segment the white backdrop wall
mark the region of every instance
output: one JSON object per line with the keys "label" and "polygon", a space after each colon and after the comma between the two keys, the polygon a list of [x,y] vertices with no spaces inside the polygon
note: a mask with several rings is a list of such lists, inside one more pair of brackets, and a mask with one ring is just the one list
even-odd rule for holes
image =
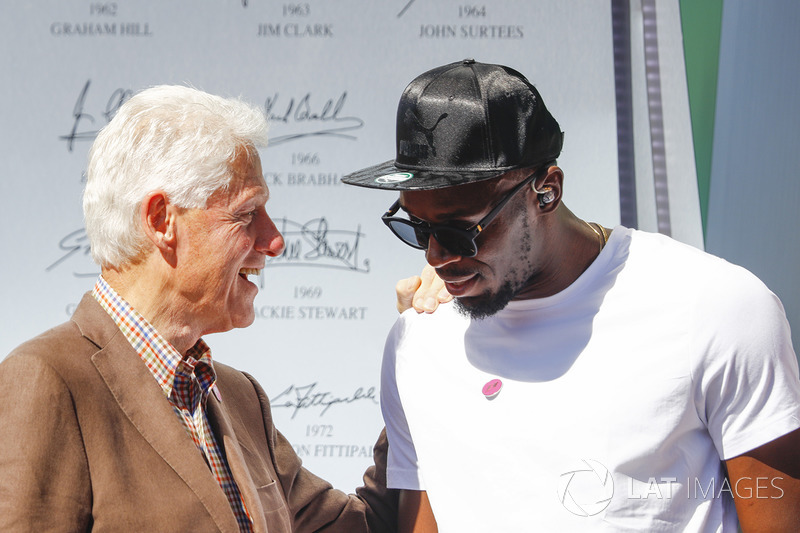
{"label": "white backdrop wall", "polygon": [[[280,2],[264,0],[223,0],[195,2],[176,0],[43,0],[35,2],[5,2],[0,9],[2,96],[0,104],[0,207],[7,222],[0,227],[2,294],[0,309],[0,356],[28,338],[68,318],[83,293],[91,288],[98,270],[89,257],[80,204],[87,151],[94,136],[131,93],[155,84],[188,84],[216,94],[241,97],[264,107],[271,119],[271,145],[260,153],[272,196],[267,209],[287,237],[287,253],[269,263],[262,276],[254,326],[207,338],[215,357],[255,375],[270,395],[277,424],[309,467],[346,491],[356,487],[371,458],[371,447],[382,425],[378,403],[379,366],[385,335],[394,320],[394,281],[420,271],[423,255],[398,243],[378,220],[395,195],[343,186],[338,180],[344,173],[394,157],[394,112],[401,91],[412,78],[429,68],[468,57],[513,66],[536,84],[567,135],[560,165],[566,170],[565,202],[582,217],[612,226],[621,221],[615,60],[612,32],[612,5],[622,8],[630,30],[629,75],[635,137],[635,211],[644,229],[658,229],[658,187],[680,198],[681,212],[672,216],[672,235],[702,247],[688,116],[677,1],[629,0],[494,0],[490,2],[403,0],[359,0]],[[647,32],[655,42],[660,78],[647,77],[645,44]],[[651,99],[655,82],[660,100]]]}

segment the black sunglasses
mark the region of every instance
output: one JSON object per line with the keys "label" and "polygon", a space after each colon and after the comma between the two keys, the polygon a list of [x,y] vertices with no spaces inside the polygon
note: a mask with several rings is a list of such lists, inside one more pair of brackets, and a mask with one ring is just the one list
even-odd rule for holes
{"label": "black sunglasses", "polygon": [[381,218],[393,233],[403,242],[416,249],[427,250],[431,234],[436,239],[438,243],[452,254],[467,257],[474,257],[477,253],[476,238],[495,218],[514,195],[537,177],[542,170],[546,171],[549,165],[545,165],[542,169],[537,170],[516,186],[481,220],[470,228],[465,229],[443,224],[432,224],[422,221],[415,221],[393,216],[400,210],[400,203],[399,198]]}

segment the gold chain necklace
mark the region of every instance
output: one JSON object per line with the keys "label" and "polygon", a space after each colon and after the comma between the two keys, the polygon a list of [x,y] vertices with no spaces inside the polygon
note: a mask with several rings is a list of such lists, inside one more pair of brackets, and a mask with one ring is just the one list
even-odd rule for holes
{"label": "gold chain necklace", "polygon": [[607,242],[608,236],[604,227],[594,222],[590,223],[591,222],[584,221],[589,227],[600,239],[600,246],[599,251],[603,251],[602,250]]}

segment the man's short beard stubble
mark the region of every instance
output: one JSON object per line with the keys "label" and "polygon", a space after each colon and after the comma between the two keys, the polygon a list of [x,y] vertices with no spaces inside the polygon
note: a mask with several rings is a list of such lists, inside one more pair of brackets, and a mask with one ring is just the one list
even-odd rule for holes
{"label": "man's short beard stubble", "polygon": [[523,216],[523,237],[517,250],[521,260],[519,264],[527,270],[521,274],[514,268],[510,269],[499,290],[493,293],[489,292],[465,299],[455,298],[454,304],[458,312],[472,319],[482,319],[490,317],[505,308],[509,302],[513,300],[518,293],[532,282],[537,273],[530,261],[530,253],[532,248],[528,220],[524,210],[514,209],[514,216]]}
{"label": "man's short beard stubble", "polygon": [[487,318],[502,310],[513,298],[517,291],[514,288],[510,281],[506,281],[500,289],[495,293],[482,295],[469,298],[469,302],[465,302],[460,298],[455,298],[455,306],[458,312],[465,316],[475,320]]}

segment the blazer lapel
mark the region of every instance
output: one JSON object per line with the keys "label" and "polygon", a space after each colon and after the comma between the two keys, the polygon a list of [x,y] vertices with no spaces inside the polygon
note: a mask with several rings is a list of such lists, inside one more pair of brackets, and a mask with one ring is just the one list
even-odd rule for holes
{"label": "blazer lapel", "polygon": [[181,478],[203,503],[222,532],[239,532],[238,525],[225,495],[210,472],[209,468],[184,428],[153,376],[108,315],[91,296],[86,295],[76,310],[72,320],[81,328],[82,333],[101,348],[92,358],[93,362],[121,409],[141,435]]}
{"label": "blazer lapel", "polygon": [[206,406],[208,419],[214,433],[225,455],[230,470],[243,498],[246,507],[252,519],[254,533],[267,533],[267,526],[264,511],[256,488],[265,484],[269,481],[259,479],[257,483],[252,477],[227,412],[215,393],[209,394]]}

